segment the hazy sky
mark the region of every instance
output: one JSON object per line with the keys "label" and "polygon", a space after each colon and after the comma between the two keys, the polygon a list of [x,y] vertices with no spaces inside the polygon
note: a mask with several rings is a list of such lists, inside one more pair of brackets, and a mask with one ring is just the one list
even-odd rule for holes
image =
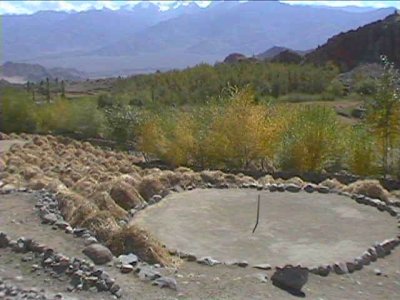
{"label": "hazy sky", "polygon": [[[104,8],[117,9],[123,6],[133,6],[138,4],[138,2],[147,2],[145,1],[0,1],[0,14],[25,14],[33,13],[40,10],[48,10],[69,11],[74,10],[81,11],[95,8],[98,9]],[[350,5],[355,6],[378,7],[376,8],[385,7],[396,7],[400,8],[400,1],[301,1],[303,0],[295,1],[286,1],[280,1],[291,4],[323,5],[336,6],[348,6]],[[189,1],[149,1],[158,5],[161,10],[166,10],[178,4],[176,2],[183,2],[185,6],[191,2]],[[194,1],[201,6],[206,6],[212,1]]]}

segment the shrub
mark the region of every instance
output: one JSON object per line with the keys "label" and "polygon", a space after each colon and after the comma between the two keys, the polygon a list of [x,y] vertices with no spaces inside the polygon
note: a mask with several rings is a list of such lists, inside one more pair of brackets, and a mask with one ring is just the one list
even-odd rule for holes
{"label": "shrub", "polygon": [[285,169],[300,171],[319,171],[335,163],[342,152],[343,142],[340,137],[342,129],[338,122],[336,114],[334,110],[323,106],[302,106],[297,112],[293,112],[293,116],[286,132],[284,132],[279,159],[281,167]]}
{"label": "shrub", "polygon": [[26,92],[10,88],[1,91],[1,95],[2,107],[1,106],[2,113],[1,117],[2,121],[0,122],[1,130],[7,132],[35,132],[36,126],[34,116],[34,103]]}
{"label": "shrub", "polygon": [[104,109],[105,118],[106,122],[107,132],[110,138],[114,139],[120,145],[128,141],[134,139],[133,135],[135,126],[139,123],[139,113],[136,109],[131,106],[117,104],[119,105],[113,105]]}
{"label": "shrub", "polygon": [[366,127],[362,125],[354,126],[348,133],[347,148],[347,164],[351,172],[360,175],[375,175],[378,171],[377,164],[376,145],[376,141],[374,137],[371,133]]}

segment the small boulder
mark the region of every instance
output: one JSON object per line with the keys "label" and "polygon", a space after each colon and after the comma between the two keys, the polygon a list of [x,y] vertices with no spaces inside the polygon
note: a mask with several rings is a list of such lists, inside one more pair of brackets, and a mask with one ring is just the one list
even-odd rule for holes
{"label": "small boulder", "polygon": [[133,267],[131,264],[123,264],[120,269],[121,273],[125,274],[130,273],[132,272],[134,268]]}
{"label": "small boulder", "polygon": [[296,193],[300,191],[301,189],[301,187],[299,185],[291,183],[287,184],[285,184],[285,190],[289,192]]}
{"label": "small boulder", "polygon": [[303,188],[303,190],[309,193],[313,193],[315,190],[315,185],[311,184],[306,184]]}
{"label": "small boulder", "polygon": [[199,259],[196,261],[200,264],[211,266],[218,265],[216,264],[221,264],[221,262],[210,257],[204,257]]}
{"label": "small boulder", "polygon": [[106,247],[100,244],[92,244],[88,246],[83,250],[83,253],[87,256],[97,265],[102,265],[112,261],[113,257],[113,256],[110,250]]}
{"label": "small boulder", "polygon": [[120,262],[124,265],[131,264],[129,265],[133,265],[137,264],[138,260],[138,257],[134,254],[131,253],[127,255],[120,255],[118,258],[119,262]]}
{"label": "small boulder", "polygon": [[307,283],[308,279],[308,269],[298,266],[294,266],[288,265],[282,268],[278,268],[272,276],[271,279],[273,284],[283,289],[296,292],[300,292],[303,286]]}
{"label": "small boulder", "polygon": [[259,265],[255,265],[252,267],[258,269],[263,270],[271,270],[272,268],[270,264],[257,264]]}
{"label": "small boulder", "polygon": [[159,286],[161,288],[165,288],[163,287],[169,288],[176,291],[177,289],[177,283],[175,279],[171,277],[162,277],[155,279],[152,284],[155,285]]}

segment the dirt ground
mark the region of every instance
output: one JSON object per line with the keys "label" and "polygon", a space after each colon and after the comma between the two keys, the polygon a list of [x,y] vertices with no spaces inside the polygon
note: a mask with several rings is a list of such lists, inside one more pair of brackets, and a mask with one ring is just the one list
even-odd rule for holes
{"label": "dirt ground", "polygon": [[[271,277],[272,271],[262,272],[253,268],[243,268],[222,265],[214,267],[203,266],[190,262],[184,262],[175,275],[178,283],[178,291],[158,288],[140,280],[134,274],[122,275],[113,267],[104,267],[117,281],[122,287],[124,299],[290,299],[295,297],[273,286],[270,282],[262,283],[258,278],[261,273]],[[331,275],[325,278],[310,274],[309,283],[303,288],[307,299],[396,299],[400,293],[400,253],[398,248],[385,259],[381,259],[361,271],[348,275]],[[35,201],[32,195],[24,194],[0,195],[0,230],[8,233],[15,238],[21,236],[30,237],[47,244],[56,250],[70,256],[82,256],[83,242],[78,239],[59,231],[52,230],[50,226],[41,224],[33,208]],[[6,277],[20,285],[32,287],[44,288],[50,293],[62,292],[66,299],[112,299],[111,294],[83,292],[70,294],[66,291],[66,282],[56,281],[45,275],[37,276],[29,272],[26,263],[21,263],[21,255],[11,253],[7,250],[0,249],[0,277]],[[384,275],[377,276],[373,270],[378,267]],[[163,271],[167,273],[172,271]]]}
{"label": "dirt ground", "polygon": [[[266,263],[276,267],[287,264],[300,264],[308,267],[340,261],[350,261],[359,256],[374,243],[395,237],[398,233],[397,220],[389,215],[372,207],[358,204],[350,198],[334,194],[327,194],[299,192],[299,193],[259,191],[251,189],[234,189],[228,190],[211,189],[207,190],[196,190],[172,194],[162,201],[140,212],[133,220],[151,232],[168,247],[196,255],[197,257],[210,256],[221,261],[247,260],[252,265]],[[258,226],[253,235],[252,231],[256,222],[257,199],[260,194],[260,213]]]}

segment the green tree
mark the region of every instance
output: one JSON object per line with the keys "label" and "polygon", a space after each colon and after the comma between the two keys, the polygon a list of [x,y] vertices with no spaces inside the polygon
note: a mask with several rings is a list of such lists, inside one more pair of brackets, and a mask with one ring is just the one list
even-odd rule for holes
{"label": "green tree", "polygon": [[377,86],[377,92],[374,99],[367,101],[367,120],[373,131],[379,141],[383,173],[386,178],[390,171],[389,165],[393,152],[393,147],[400,134],[400,90],[399,92],[400,79],[399,74],[393,63],[389,62],[385,56],[381,56],[382,62],[384,68],[382,76],[378,79]]}
{"label": "green tree", "polygon": [[107,127],[110,137],[116,141],[120,145],[122,145],[128,141],[134,139],[133,133],[135,128],[139,122],[139,113],[133,106],[125,105],[115,104],[104,109],[105,119]]}

